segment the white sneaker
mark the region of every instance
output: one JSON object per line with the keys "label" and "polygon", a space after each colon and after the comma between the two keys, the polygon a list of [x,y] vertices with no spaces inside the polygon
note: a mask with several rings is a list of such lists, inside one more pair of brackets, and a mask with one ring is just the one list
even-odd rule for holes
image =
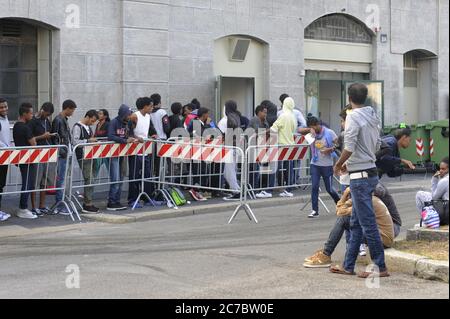
{"label": "white sneaker", "polygon": [[294,194],[289,192],[286,190],[284,191],[281,193],[280,192],[280,197],[294,197]]}
{"label": "white sneaker", "polygon": [[367,255],[366,250],[366,245],[364,244],[363,243],[360,247],[359,254],[360,256],[365,257]]}
{"label": "white sneaker", "polygon": [[272,198],[273,196],[272,194],[265,191],[263,191],[261,192],[257,194],[256,193],[256,197],[261,199],[264,198]]}
{"label": "white sneaker", "polygon": [[3,222],[7,220],[11,217],[11,215],[4,212],[0,211],[0,222]]}
{"label": "white sneaker", "polygon": [[319,217],[319,213],[315,211],[311,211],[313,212],[309,215],[308,214],[308,218],[317,218]]}
{"label": "white sneaker", "polygon": [[39,217],[35,215],[32,212],[27,209],[22,209],[18,211],[17,216],[18,217],[24,219],[36,219]]}

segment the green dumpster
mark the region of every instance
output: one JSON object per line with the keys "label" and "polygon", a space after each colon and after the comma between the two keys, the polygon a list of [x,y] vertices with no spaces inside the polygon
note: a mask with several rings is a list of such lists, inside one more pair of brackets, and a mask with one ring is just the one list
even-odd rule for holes
{"label": "green dumpster", "polygon": [[426,129],[426,124],[418,124],[416,125],[410,125],[412,131],[411,140],[411,146],[407,149],[401,149],[400,152],[401,158],[408,160],[415,164],[424,164],[430,161],[430,154],[429,150],[430,140],[430,131]]}
{"label": "green dumpster", "polygon": [[439,165],[441,160],[449,155],[449,119],[446,120],[434,121],[427,124],[426,128],[430,133],[430,157],[432,162]]}

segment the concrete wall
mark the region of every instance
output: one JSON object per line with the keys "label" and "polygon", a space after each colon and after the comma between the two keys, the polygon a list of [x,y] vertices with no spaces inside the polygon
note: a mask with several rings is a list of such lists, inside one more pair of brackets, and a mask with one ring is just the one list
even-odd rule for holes
{"label": "concrete wall", "polygon": [[[53,29],[52,93],[54,102],[58,104],[67,97],[76,100],[80,108],[78,116],[89,108],[105,107],[114,111],[123,101],[132,105],[138,96],[160,92],[166,105],[176,100],[186,102],[197,96],[205,106],[213,106],[215,102],[213,62],[215,40],[228,35],[241,34],[255,37],[268,43],[267,58],[264,68],[268,78],[264,95],[275,101],[281,93],[288,92],[293,96],[300,108],[304,109],[304,54],[303,49],[304,29],[312,22],[323,15],[342,11],[362,21],[366,21],[368,14],[365,10],[369,4],[376,4],[380,9],[381,33],[388,34],[388,43],[380,43],[379,34],[374,39],[374,60],[371,78],[385,80],[386,124],[402,122],[404,113],[403,94],[403,54],[410,50],[424,49],[441,56],[435,69],[432,112],[435,118],[448,116],[448,0],[365,0],[361,1],[337,0],[332,1],[302,0],[141,0],[137,1],[113,0],[0,0],[0,17],[14,17],[31,19],[45,23]],[[71,29],[66,26],[66,7],[71,4],[79,5],[81,29]]]}

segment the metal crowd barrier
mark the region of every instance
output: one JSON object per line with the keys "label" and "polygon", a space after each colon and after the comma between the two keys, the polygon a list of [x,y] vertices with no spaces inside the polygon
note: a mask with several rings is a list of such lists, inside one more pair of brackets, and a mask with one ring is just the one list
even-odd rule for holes
{"label": "metal crowd barrier", "polygon": [[[0,148],[0,166],[2,170],[1,174],[5,174],[6,185],[0,192],[0,197],[6,195],[13,195],[36,194],[46,192],[62,192],[61,200],[53,205],[51,211],[62,205],[68,210],[73,221],[75,221],[73,214],[65,200],[66,196],[65,182],[58,186],[58,180],[59,176],[63,175],[67,178],[68,166],[59,160],[62,154],[69,154],[68,146],[58,145],[53,146],[15,147]],[[26,203],[29,208],[29,198],[26,198]]]}
{"label": "metal crowd barrier", "polygon": [[[74,149],[73,153],[71,169],[71,180],[69,193],[70,203],[75,212],[83,206],[78,198],[79,190],[84,189],[83,197],[91,202],[94,192],[94,188],[117,185],[118,187],[114,193],[121,195],[123,185],[129,184],[128,192],[132,187],[135,191],[136,198],[132,198],[133,202],[132,209],[135,210],[141,199],[145,199],[154,206],[155,205],[151,197],[151,191],[147,191],[147,183],[156,183],[158,178],[151,172],[154,164],[154,141],[148,140],[143,143],[138,143],[120,144],[112,142],[89,143],[77,145]],[[79,167],[82,177],[75,178],[75,167]],[[99,175],[103,166],[105,165],[107,177]],[[145,174],[149,168],[150,172],[144,180]],[[128,175],[128,179],[124,178]]]}
{"label": "metal crowd barrier", "polygon": [[[222,193],[232,193],[239,195],[239,203],[235,210],[236,214],[240,209],[244,209],[249,219],[252,221],[258,222],[255,216],[246,203],[244,194],[245,186],[245,165],[242,166],[242,172],[238,170],[237,163],[244,163],[244,151],[240,148],[232,146],[225,146],[221,138],[209,140],[195,138],[191,140],[183,139],[163,141],[158,141],[157,154],[161,159],[160,176],[159,183],[163,192],[168,187],[172,186],[190,189]],[[225,187],[225,180],[231,184],[231,189]],[[234,181],[229,180],[236,178]],[[172,203],[175,208],[176,204]],[[229,173],[226,179],[227,172]]]}

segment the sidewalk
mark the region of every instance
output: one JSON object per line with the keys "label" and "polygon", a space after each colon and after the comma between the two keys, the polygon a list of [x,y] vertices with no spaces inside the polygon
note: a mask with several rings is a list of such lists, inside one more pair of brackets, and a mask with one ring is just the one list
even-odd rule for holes
{"label": "sidewalk", "polygon": [[[202,214],[209,214],[220,212],[229,211],[231,216],[234,210],[239,204],[239,202],[225,202],[220,198],[208,200],[207,202],[192,202],[192,204],[181,207],[177,210],[167,208],[167,206],[159,207],[147,207],[133,211],[130,210],[117,213],[112,213],[104,211],[104,202],[98,202],[98,206],[105,212],[97,215],[82,215],[83,222],[72,223],[69,216],[47,216],[34,220],[24,220],[14,217],[6,222],[0,224],[0,237],[23,236],[30,234],[36,234],[80,229],[86,227],[94,227],[99,225],[99,223],[120,224],[139,222],[144,221]],[[258,219],[258,208],[282,206],[296,204],[300,207],[310,199],[309,190],[303,191],[296,191],[294,198],[282,198],[278,197],[278,192],[274,192],[274,197],[270,199],[265,199],[250,201],[249,204]],[[382,181],[392,194],[411,192],[412,200],[416,191],[423,189],[428,189],[430,182],[419,176],[408,176],[403,181],[388,179]],[[14,205],[14,198],[4,198],[4,206],[6,210],[9,205]],[[334,214],[334,206],[329,208],[332,214]],[[305,214],[311,208],[307,206],[305,209]],[[241,211],[239,216],[245,215],[245,211]]]}

